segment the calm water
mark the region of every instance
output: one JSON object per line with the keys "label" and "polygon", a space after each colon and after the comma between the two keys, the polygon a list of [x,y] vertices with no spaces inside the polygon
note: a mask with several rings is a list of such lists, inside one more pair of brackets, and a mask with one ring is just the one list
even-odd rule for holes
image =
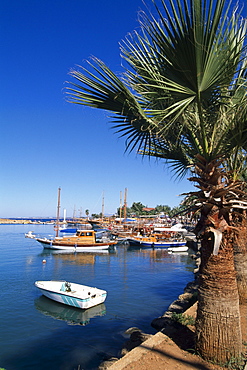
{"label": "calm water", "polygon": [[[1,323],[0,340],[0,366],[8,370],[30,369],[41,370],[45,369],[64,370],[85,370],[96,369],[106,356],[117,356],[122,345],[129,337],[124,334],[125,330],[134,326],[147,333],[156,333],[150,324],[153,319],[163,314],[171,302],[181,293],[188,282],[193,280],[193,260],[186,255],[171,255],[161,250],[129,250],[127,246],[117,246],[114,253],[98,253],[60,254],[52,252],[44,252],[42,247],[38,242],[24,237],[25,232],[31,230],[40,235],[53,234],[53,225],[0,225],[1,280],[0,319]],[[42,296],[33,283],[37,280],[52,280],[66,280],[100,288],[107,290],[108,295],[104,304],[85,311],[78,310],[54,302]],[[46,264],[42,263],[45,258]]]}

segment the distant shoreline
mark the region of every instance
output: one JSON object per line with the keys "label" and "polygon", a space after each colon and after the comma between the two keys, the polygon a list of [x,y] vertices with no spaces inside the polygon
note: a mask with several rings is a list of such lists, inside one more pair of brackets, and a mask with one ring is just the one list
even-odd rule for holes
{"label": "distant shoreline", "polygon": [[37,220],[25,219],[14,219],[0,218],[0,224],[41,224],[54,223],[54,220],[46,221]]}

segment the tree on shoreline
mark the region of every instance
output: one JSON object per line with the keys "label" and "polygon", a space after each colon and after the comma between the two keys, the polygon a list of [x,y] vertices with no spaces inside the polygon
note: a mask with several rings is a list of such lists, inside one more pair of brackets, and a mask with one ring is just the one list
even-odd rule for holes
{"label": "tree on shoreline", "polygon": [[[201,215],[195,230],[201,241],[201,254],[200,281],[196,327],[197,350],[205,359],[225,364],[232,358],[240,358],[242,350],[242,339],[239,304],[239,296],[234,259],[234,249],[237,245],[246,259],[245,237],[246,233],[246,222],[245,211],[247,207],[246,182],[240,178],[236,164],[237,152],[246,157],[247,141],[247,108],[246,37],[246,22],[232,5],[225,0],[173,0],[160,0],[160,7],[153,0],[155,15],[141,12],[139,20],[141,30],[129,35],[121,44],[121,54],[127,65],[123,79],[118,78],[103,62],[95,58],[89,64],[89,69],[82,67],[69,73],[77,82],[71,82],[67,90],[69,101],[113,112],[112,120],[118,133],[126,139],[126,149],[130,151],[136,149],[143,156],[154,156],[167,162],[180,178],[189,172],[197,190],[189,194],[193,200],[190,210]],[[230,159],[233,163],[231,171],[226,166]]]}
{"label": "tree on shoreline", "polygon": [[[131,206],[132,207],[127,207],[126,212],[128,217],[134,216],[134,217],[154,215],[165,214],[171,217],[174,213],[175,215],[180,208],[181,207],[176,207],[172,209],[167,205],[158,205],[150,211],[145,209],[145,205],[140,202],[133,202]],[[120,208],[117,209],[117,214],[120,215]]]}

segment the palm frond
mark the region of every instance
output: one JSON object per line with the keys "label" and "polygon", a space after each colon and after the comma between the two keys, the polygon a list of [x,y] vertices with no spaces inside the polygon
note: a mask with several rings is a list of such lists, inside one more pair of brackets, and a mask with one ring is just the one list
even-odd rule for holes
{"label": "palm frond", "polygon": [[[151,121],[142,108],[142,103],[138,101],[138,99],[124,84],[103,62],[96,58],[93,59],[94,64],[90,63],[89,64],[95,72],[93,73],[89,70],[80,66],[78,70],[71,70],[70,75],[78,81],[78,83],[70,82],[70,86],[66,90],[68,97],[68,101],[74,103],[102,109],[110,111],[114,113],[112,117],[113,123],[117,120],[118,124],[116,127],[127,131],[123,134],[127,137],[127,148],[132,150],[137,146],[142,146],[146,147],[148,142],[151,140],[150,127]],[[131,135],[136,132],[134,139]]]}
{"label": "palm frond", "polygon": [[[132,87],[145,97],[149,101],[147,109],[150,109],[150,114],[159,124],[160,129],[159,134],[165,136],[168,130],[175,124],[187,125],[187,121],[182,118],[187,114],[189,106],[194,104],[196,113],[199,118],[194,121],[194,126],[198,127],[197,134],[205,155],[210,152],[212,157],[220,146],[214,146],[219,140],[218,130],[216,129],[218,120],[223,122],[220,108],[223,102],[227,106],[230,98],[224,91],[229,89],[232,80],[238,68],[243,48],[246,26],[246,22],[240,21],[239,17],[234,14],[228,18],[231,3],[226,8],[226,2],[222,0],[216,2],[211,1],[191,1],[190,9],[186,1],[161,1],[164,13],[155,5],[159,16],[158,20],[151,14],[142,13],[140,23],[142,27],[142,34],[135,33],[127,38],[122,44],[122,53],[124,57],[135,72],[128,72],[129,81]],[[220,138],[224,139],[224,132],[227,132],[228,128],[224,131],[222,126]],[[207,117],[203,114],[207,111]]]}
{"label": "palm frond", "polygon": [[70,74],[76,81],[67,88],[68,100],[74,103],[102,109],[112,112],[111,119],[117,133],[126,139],[126,150],[131,151],[137,149],[138,153],[165,159],[180,176],[196,161],[194,157],[198,153],[208,161],[218,158],[226,158],[242,148],[247,149],[246,50],[246,30],[247,21],[241,18],[236,7],[232,12],[232,2],[225,0],[160,0],[160,6],[153,0],[155,14],[141,12],[139,18],[140,30],[128,35],[120,45],[121,55],[128,67],[121,78],[117,77],[103,62],[96,58],[89,65],[89,69],[81,67],[77,70],[72,70]]}

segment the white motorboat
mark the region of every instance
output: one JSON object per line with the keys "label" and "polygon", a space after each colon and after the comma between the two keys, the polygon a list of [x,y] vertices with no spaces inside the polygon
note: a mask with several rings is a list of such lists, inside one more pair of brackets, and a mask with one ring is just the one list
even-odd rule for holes
{"label": "white motorboat", "polygon": [[36,281],[35,285],[42,293],[42,294],[51,299],[58,302],[74,307],[85,309],[95,306],[104,302],[108,293],[104,290],[79,284],[67,282],[68,281]]}
{"label": "white motorboat", "polygon": [[169,247],[168,250],[170,252],[187,252],[188,250],[188,246],[184,245],[186,246],[181,246]]}

